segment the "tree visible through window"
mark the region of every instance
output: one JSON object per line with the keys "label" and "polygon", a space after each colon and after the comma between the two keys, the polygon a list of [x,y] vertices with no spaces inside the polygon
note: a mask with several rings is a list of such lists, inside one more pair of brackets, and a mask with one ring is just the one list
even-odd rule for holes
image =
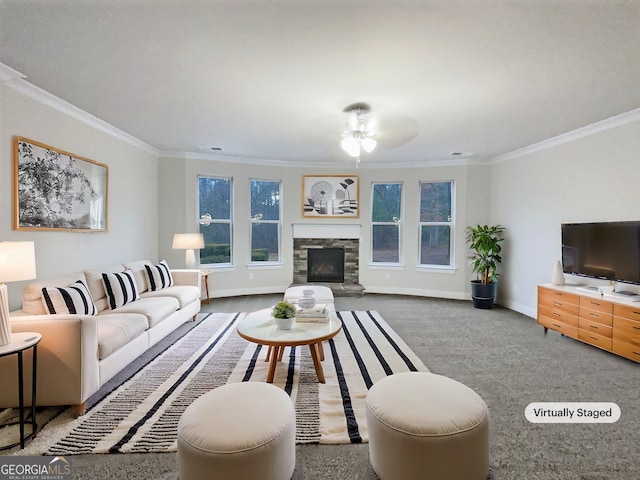
{"label": "tree visible through window", "polygon": [[420,182],[420,264],[434,266],[452,266],[453,260],[452,256],[453,230],[454,225],[452,204],[453,192],[453,182]]}
{"label": "tree visible through window", "polygon": [[278,262],[280,258],[280,181],[251,180],[251,262]]}
{"label": "tree visible through window", "polygon": [[372,186],[372,246],[371,250],[372,254],[372,263],[400,263],[400,236],[401,214],[401,202],[402,184],[398,183],[374,183]]}
{"label": "tree visible through window", "polygon": [[232,257],[232,178],[227,178],[202,176],[198,178],[200,231],[203,235],[205,246],[200,251],[200,264],[230,264]]}

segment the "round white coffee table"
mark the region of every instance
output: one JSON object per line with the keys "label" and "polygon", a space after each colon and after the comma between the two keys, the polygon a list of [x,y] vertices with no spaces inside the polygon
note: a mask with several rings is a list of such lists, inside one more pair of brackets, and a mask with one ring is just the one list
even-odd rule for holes
{"label": "round white coffee table", "polygon": [[270,308],[250,313],[238,323],[237,330],[241,337],[251,342],[269,346],[269,351],[266,358],[270,363],[267,382],[272,384],[277,363],[281,359],[285,347],[309,345],[310,351],[319,383],[325,383],[324,373],[321,362],[324,358],[324,352],[322,346],[322,342],[335,336],[340,330],[342,326],[341,321],[334,312],[329,312],[328,322],[300,322],[296,321],[290,330],[281,330],[277,328],[271,314]]}

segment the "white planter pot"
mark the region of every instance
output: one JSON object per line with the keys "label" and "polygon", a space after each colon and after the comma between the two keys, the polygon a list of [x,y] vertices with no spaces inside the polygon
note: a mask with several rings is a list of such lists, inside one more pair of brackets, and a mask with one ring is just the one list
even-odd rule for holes
{"label": "white planter pot", "polygon": [[281,318],[275,318],[274,316],[274,320],[278,329],[285,330],[290,330],[295,322],[295,317],[283,319]]}

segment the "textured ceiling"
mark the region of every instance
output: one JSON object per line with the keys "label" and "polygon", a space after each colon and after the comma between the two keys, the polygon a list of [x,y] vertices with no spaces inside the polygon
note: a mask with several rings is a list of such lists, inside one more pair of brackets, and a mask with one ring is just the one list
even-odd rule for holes
{"label": "textured ceiling", "polygon": [[33,0],[17,1],[0,0],[0,62],[26,75],[26,80],[162,151],[204,153],[201,147],[222,147],[219,156],[318,164],[354,162],[339,148],[339,136],[348,118],[342,109],[355,102],[367,102],[379,126],[379,148],[362,158],[363,163],[392,162],[430,163],[448,161],[453,151],[470,154],[470,161],[482,161],[640,107],[640,1],[539,0],[535,1],[245,1]]}

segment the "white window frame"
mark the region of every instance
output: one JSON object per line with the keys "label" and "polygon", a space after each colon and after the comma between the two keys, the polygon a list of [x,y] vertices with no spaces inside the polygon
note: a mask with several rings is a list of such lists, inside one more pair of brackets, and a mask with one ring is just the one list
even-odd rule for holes
{"label": "white window frame", "polygon": [[[403,265],[403,227],[404,205],[404,184],[400,181],[391,181],[387,182],[372,182],[371,187],[371,195],[370,199],[371,211],[370,222],[371,226],[370,231],[370,252],[369,265],[376,267],[397,267]],[[392,221],[388,222],[383,222],[373,221],[373,216],[374,212],[373,205],[375,185],[400,185],[400,216]],[[374,261],[373,257],[374,253],[374,247],[373,243],[374,239],[374,235],[373,231],[375,225],[395,225],[398,230],[398,262],[382,262]]]}
{"label": "white window frame", "polygon": [[[278,182],[278,220],[266,220],[259,218],[250,217],[249,232],[249,260],[248,264],[252,267],[282,265],[282,223],[283,209],[282,180],[278,179],[263,179],[253,178],[249,180],[249,214],[251,213],[252,197],[251,199],[252,192],[251,183],[255,181],[258,182]],[[275,261],[251,261],[251,252],[253,247],[251,242],[253,225],[260,223],[270,223],[278,225],[277,231],[278,239],[278,259]]]}
{"label": "white window frame", "polygon": [[[230,247],[230,261],[226,263],[215,263],[201,264],[199,265],[211,269],[219,269],[233,267],[234,265],[234,224],[233,220],[234,216],[234,177],[213,175],[198,175],[197,180],[197,188],[198,192],[197,199],[196,214],[199,215],[200,209],[200,192],[199,187],[201,178],[208,178],[229,180],[230,184],[230,190],[229,194],[230,198],[229,219],[210,218],[209,224],[217,223],[229,225]],[[198,231],[200,231],[201,218],[198,218]]]}
{"label": "white window frame", "polygon": [[[420,180],[418,186],[418,207],[417,211],[418,219],[418,249],[417,256],[419,269],[432,270],[451,271],[456,269],[455,254],[455,243],[456,221],[455,215],[456,207],[455,201],[456,197],[456,185],[454,180]],[[420,221],[421,211],[421,197],[423,184],[432,184],[435,183],[450,183],[451,189],[450,221],[446,222],[424,222]],[[448,226],[450,230],[450,239],[449,250],[450,252],[449,265],[425,264],[421,263],[422,236],[423,226]]]}

